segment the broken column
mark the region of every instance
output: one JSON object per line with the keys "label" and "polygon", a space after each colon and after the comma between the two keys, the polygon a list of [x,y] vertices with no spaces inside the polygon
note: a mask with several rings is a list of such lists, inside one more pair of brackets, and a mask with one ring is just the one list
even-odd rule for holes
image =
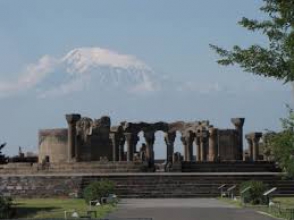
{"label": "broken column", "polygon": [[218,152],[217,145],[217,137],[218,129],[213,127],[210,127],[209,130],[209,156],[208,160],[211,161],[216,161],[218,153],[217,150]]}
{"label": "broken column", "polygon": [[75,158],[79,158],[79,155],[76,155],[76,149],[77,145],[76,136],[76,124],[79,119],[80,121],[81,115],[79,114],[66,114],[66,118],[68,125],[68,157],[67,161],[70,162],[74,160]]}
{"label": "broken column", "polygon": [[243,158],[243,127],[245,119],[246,118],[232,118],[231,121],[234,125],[236,130],[237,130],[238,136],[237,144],[238,144],[236,159],[238,160],[242,160]]}

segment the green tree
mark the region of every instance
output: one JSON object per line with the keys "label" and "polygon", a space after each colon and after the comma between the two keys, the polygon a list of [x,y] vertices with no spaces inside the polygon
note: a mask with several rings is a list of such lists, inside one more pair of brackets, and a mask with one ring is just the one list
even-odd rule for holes
{"label": "green tree", "polygon": [[110,194],[114,193],[114,186],[115,186],[113,182],[109,180],[101,180],[99,181],[93,182],[87,186],[84,190],[84,191],[83,195],[86,202],[87,203],[94,200],[99,200],[102,205],[102,203],[101,198],[104,197],[108,196]]}
{"label": "green tree", "polygon": [[261,204],[265,202],[265,197],[264,199],[263,194],[267,188],[265,184],[263,182],[254,180],[252,181],[247,181],[242,183],[240,187],[240,192],[242,192],[245,188],[250,187],[242,196],[243,196],[243,201],[246,203],[250,203],[255,205],[257,204]]}
{"label": "green tree", "polygon": [[12,199],[10,197],[6,197],[0,196],[0,219],[8,219],[11,215],[11,211]]}
{"label": "green tree", "polygon": [[278,163],[279,167],[284,170],[287,174],[288,176],[293,177],[294,175],[294,114],[293,110],[289,108],[289,114],[287,118],[283,119],[281,119],[282,123],[282,128],[284,129],[280,132],[274,135],[270,138],[270,143],[272,147],[275,158]]}
{"label": "green tree", "polygon": [[258,31],[267,37],[268,43],[265,47],[257,44],[252,45],[247,48],[243,48],[237,45],[233,46],[232,50],[227,50],[215,45],[209,45],[222,57],[218,61],[219,64],[226,66],[236,64],[240,66],[244,71],[267,77],[273,77],[280,80],[284,80],[286,82],[294,81],[294,0],[263,0],[264,4],[259,10],[268,15],[267,19],[261,21],[244,17],[239,22],[239,24],[248,30],[253,32]]}
{"label": "green tree", "polygon": [[271,140],[276,134],[277,133],[272,131],[266,130],[266,133],[263,134],[261,143],[259,145],[259,150],[264,156],[264,160],[269,161],[274,161],[275,159],[274,155],[273,148],[271,141]]}

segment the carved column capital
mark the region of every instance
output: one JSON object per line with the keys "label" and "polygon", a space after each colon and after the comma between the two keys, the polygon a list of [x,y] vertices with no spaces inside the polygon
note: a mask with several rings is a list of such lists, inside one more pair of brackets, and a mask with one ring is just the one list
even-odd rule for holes
{"label": "carved column capital", "polygon": [[212,137],[216,137],[218,133],[218,129],[213,127],[210,127],[209,130],[209,136]]}
{"label": "carved column capital", "polygon": [[79,120],[81,119],[81,115],[79,114],[66,114],[66,117],[65,115],[68,124],[74,124]]}
{"label": "carved column capital", "polygon": [[165,138],[164,136],[166,143],[170,144],[174,143],[176,136],[176,132],[167,132],[169,133],[165,133]]}
{"label": "carved column capital", "polygon": [[242,128],[244,124],[245,120],[245,118],[232,118],[231,121],[234,125],[236,128]]}

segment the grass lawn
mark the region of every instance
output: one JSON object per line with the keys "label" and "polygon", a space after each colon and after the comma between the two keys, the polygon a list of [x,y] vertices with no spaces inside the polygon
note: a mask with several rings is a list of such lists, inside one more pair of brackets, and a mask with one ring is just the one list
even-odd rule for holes
{"label": "grass lawn", "polygon": [[[64,218],[64,211],[71,211],[76,210],[79,216],[84,216],[89,209],[89,205],[87,205],[83,199],[15,199],[13,202],[16,213],[16,216],[13,218]],[[115,205],[108,204],[101,206],[92,206],[92,210],[97,211],[97,218],[102,218],[108,213],[115,209]],[[70,217],[72,213],[67,215]],[[91,217],[94,217],[93,213]]]}
{"label": "grass lawn", "polygon": [[240,198],[236,198],[239,200],[234,200],[230,198],[224,197],[218,197],[218,200],[231,204],[237,206],[235,207],[240,207],[238,208],[242,207],[242,202],[241,204]]}
{"label": "grass lawn", "polygon": [[287,208],[293,208],[294,210],[294,197],[275,197],[277,198],[273,198],[272,201],[275,202],[280,203],[281,206]]}

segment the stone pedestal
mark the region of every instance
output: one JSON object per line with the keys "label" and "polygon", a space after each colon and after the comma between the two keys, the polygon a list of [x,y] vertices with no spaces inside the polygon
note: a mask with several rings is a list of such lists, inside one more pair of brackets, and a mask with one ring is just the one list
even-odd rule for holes
{"label": "stone pedestal", "polygon": [[78,147],[76,142],[76,124],[79,119],[80,121],[81,115],[79,114],[68,114],[67,113],[66,118],[68,125],[68,162],[70,162],[74,160],[78,161],[79,160],[79,156],[77,147]]}

